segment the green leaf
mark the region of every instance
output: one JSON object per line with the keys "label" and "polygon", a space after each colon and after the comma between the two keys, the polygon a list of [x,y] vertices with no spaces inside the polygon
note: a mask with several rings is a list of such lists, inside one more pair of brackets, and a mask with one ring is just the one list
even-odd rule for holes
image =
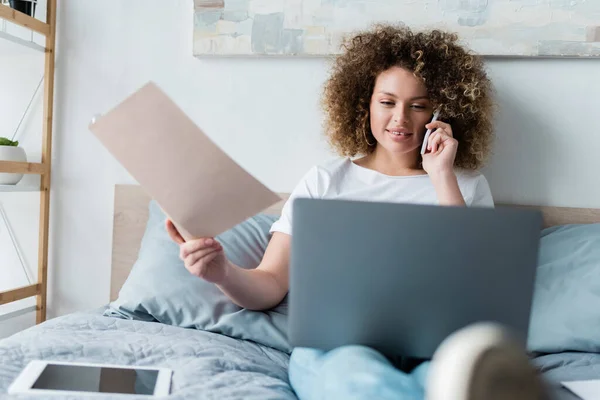
{"label": "green leaf", "polygon": [[19,142],[18,141],[14,141],[14,142],[4,137],[0,137],[0,146],[18,146]]}

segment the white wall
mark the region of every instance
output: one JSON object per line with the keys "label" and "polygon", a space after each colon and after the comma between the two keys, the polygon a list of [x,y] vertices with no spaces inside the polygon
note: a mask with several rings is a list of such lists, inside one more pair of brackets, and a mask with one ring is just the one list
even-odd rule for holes
{"label": "white wall", "polygon": [[[112,158],[86,128],[92,115],[107,110],[149,80],[157,82],[225,151],[273,190],[287,192],[310,166],[332,156],[322,138],[318,96],[329,66],[324,59],[280,58],[222,58],[196,59],[191,56],[193,5],[192,0],[130,0],[126,2],[115,0],[60,1],[59,20],[52,206],[49,317],[101,305],[108,301],[112,234],[113,188],[116,183],[129,183],[133,180]],[[600,60],[519,60],[489,62],[490,73],[496,84],[500,105],[495,156],[486,172],[496,200],[562,206],[600,207],[600,188],[596,174],[600,167],[596,152],[600,147],[600,123],[596,117],[600,99]]]}

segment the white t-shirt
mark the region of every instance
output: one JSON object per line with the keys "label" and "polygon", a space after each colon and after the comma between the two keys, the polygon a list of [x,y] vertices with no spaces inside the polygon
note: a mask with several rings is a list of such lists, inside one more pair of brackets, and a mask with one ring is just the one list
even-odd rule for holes
{"label": "white t-shirt", "polygon": [[[433,185],[428,175],[404,176],[389,176],[367,168],[356,165],[349,159],[336,159],[314,167],[306,174],[292,192],[290,197],[284,205],[280,219],[272,225],[270,232],[278,231],[291,235],[292,227],[292,204],[295,198],[339,199],[350,200],[438,205],[437,195]],[[494,203],[487,181],[480,172],[456,169],[458,184],[467,206],[493,207]]]}

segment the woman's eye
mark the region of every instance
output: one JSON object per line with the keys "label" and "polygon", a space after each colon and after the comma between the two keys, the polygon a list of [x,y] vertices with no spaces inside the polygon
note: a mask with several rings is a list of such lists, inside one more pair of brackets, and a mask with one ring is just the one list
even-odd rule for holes
{"label": "woman's eye", "polygon": [[425,106],[419,105],[413,105],[412,107],[416,109],[423,110],[421,109],[425,109]]}
{"label": "woman's eye", "polygon": [[392,106],[395,104],[392,102],[386,101],[382,101],[381,104],[388,106]]}

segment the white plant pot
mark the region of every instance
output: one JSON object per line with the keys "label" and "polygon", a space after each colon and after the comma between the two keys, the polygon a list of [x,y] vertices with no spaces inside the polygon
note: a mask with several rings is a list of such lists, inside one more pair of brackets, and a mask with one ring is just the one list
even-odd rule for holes
{"label": "white plant pot", "polygon": [[[14,146],[4,146],[0,145],[0,160],[5,161],[26,162],[27,160],[25,151],[22,147]],[[16,185],[22,178],[24,174],[12,173],[0,173],[0,185]]]}

